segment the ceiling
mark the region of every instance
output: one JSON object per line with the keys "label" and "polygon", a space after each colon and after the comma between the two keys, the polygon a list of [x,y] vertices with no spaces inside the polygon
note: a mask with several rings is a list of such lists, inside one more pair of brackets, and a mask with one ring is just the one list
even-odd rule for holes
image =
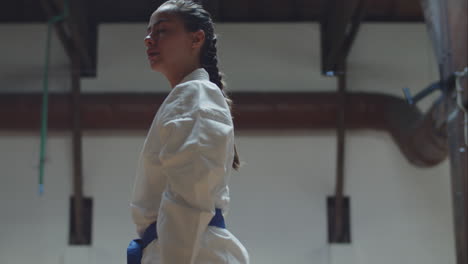
{"label": "ceiling", "polygon": [[[319,21],[324,8],[325,0],[206,0],[201,1],[217,22],[286,22]],[[136,1],[124,0],[81,0],[80,4],[84,4],[87,17],[98,23],[111,23],[146,22],[153,10],[157,8],[165,0],[140,0]],[[423,15],[419,0],[367,0],[367,9],[364,21],[381,22],[424,22]],[[46,17],[41,4],[41,0],[3,0],[0,12],[0,23],[29,23],[46,22]],[[61,0],[45,0],[50,1],[61,2]]]}

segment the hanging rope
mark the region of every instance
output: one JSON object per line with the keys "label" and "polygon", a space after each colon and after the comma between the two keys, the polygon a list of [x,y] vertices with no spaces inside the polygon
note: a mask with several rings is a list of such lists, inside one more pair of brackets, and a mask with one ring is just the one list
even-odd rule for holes
{"label": "hanging rope", "polygon": [[69,11],[68,4],[68,0],[64,0],[64,9],[62,14],[52,17],[47,23],[47,34],[45,55],[45,59],[43,77],[43,89],[41,127],[40,153],[39,162],[39,195],[42,195],[44,191],[44,173],[46,150],[47,137],[48,117],[48,86],[49,70],[50,60],[51,38],[52,26],[56,23],[61,21],[68,17]]}

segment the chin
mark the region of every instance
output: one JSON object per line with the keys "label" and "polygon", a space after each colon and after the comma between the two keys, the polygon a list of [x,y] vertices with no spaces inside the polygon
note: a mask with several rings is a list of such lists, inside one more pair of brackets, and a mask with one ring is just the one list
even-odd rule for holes
{"label": "chin", "polygon": [[153,71],[157,72],[161,72],[161,65],[158,63],[150,63],[150,67]]}

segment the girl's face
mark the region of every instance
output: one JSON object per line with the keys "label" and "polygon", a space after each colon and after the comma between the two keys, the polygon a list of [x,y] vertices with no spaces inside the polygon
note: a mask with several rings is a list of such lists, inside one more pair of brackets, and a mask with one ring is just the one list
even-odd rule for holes
{"label": "girl's face", "polygon": [[175,7],[170,4],[166,4],[159,7],[151,16],[147,30],[147,34],[144,40],[147,51],[148,60],[152,69],[159,72],[166,72],[172,69],[176,69],[178,65],[184,65],[192,63],[197,59],[197,52],[199,52],[200,45],[196,43],[197,39],[196,32],[193,33],[186,30],[182,20],[179,16],[170,11]]}

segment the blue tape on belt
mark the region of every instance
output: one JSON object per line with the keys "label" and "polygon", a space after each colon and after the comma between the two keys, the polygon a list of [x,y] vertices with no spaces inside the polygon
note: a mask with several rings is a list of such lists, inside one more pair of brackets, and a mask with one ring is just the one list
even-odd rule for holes
{"label": "blue tape on belt", "polygon": [[[149,226],[147,227],[141,239],[135,239],[131,241],[127,249],[127,264],[141,264],[142,255],[143,253],[143,249],[147,247],[152,241],[158,238],[157,233],[156,226],[156,222],[154,222]],[[216,214],[212,219],[209,224],[210,226],[214,226],[222,228],[226,228],[225,222],[224,218],[222,214],[222,210],[216,207]]]}

